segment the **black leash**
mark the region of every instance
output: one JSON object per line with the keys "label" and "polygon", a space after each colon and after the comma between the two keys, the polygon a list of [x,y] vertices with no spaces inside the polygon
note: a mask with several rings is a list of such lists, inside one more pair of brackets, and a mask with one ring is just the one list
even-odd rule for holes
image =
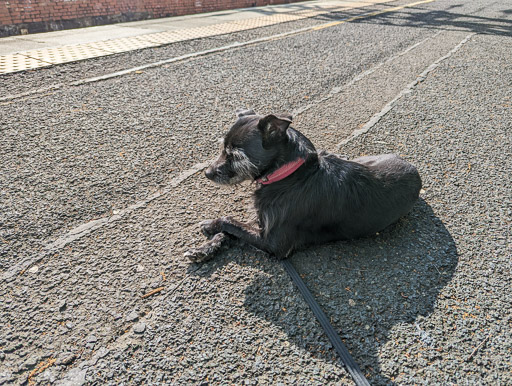
{"label": "black leash", "polygon": [[328,320],[326,316],[305,284],[302,280],[289,260],[282,260],[282,264],[296,285],[317,319],[321,325],[340,357],[342,362],[352,377],[352,378],[357,386],[369,386],[369,384],[365,377],[336,332]]}

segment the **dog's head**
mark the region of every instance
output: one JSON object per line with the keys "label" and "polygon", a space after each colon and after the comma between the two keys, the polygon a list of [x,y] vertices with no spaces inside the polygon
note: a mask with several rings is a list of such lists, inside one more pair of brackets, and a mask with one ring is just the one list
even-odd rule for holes
{"label": "dog's head", "polygon": [[287,130],[292,118],[290,115],[270,115],[264,116],[258,115],[252,110],[237,110],[237,120],[223,139],[223,146],[220,156],[208,168],[205,173],[207,178],[219,184],[233,185],[243,181],[256,179],[274,163],[282,151],[287,139]]}

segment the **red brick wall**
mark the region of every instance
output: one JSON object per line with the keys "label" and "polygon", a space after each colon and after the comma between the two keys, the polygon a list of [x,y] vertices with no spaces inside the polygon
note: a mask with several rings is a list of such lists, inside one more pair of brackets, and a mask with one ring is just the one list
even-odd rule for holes
{"label": "red brick wall", "polygon": [[183,15],[229,9],[275,4],[291,3],[299,0],[9,0],[0,2],[0,36],[5,36],[23,33],[30,33],[74,28],[128,21]]}

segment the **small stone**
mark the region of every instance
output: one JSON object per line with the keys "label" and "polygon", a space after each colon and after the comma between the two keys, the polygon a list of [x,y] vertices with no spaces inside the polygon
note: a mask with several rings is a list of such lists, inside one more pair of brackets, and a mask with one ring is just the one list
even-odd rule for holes
{"label": "small stone", "polygon": [[0,372],[0,384],[8,383],[12,381],[14,381],[14,379],[12,376],[12,372],[8,371],[4,371]]}
{"label": "small stone", "polygon": [[69,322],[68,321],[65,325],[67,328],[71,330],[74,326],[73,323]]}
{"label": "small stone", "polygon": [[24,366],[24,368],[30,370],[32,369],[40,362],[41,358],[37,356],[31,356],[25,361]]}
{"label": "small stone", "polygon": [[355,306],[356,304],[356,303],[353,299],[349,299],[348,303],[349,303],[350,306]]}
{"label": "small stone", "polygon": [[31,268],[27,270],[27,272],[33,274],[38,272],[39,268],[38,266],[32,266]]}
{"label": "small stone", "polygon": [[42,373],[38,376],[43,380],[46,381],[45,384],[51,384],[55,383],[56,379],[57,379],[54,368],[48,368]]}
{"label": "small stone", "polygon": [[97,341],[97,339],[95,335],[90,335],[86,338],[86,342],[89,343],[96,343]]}
{"label": "small stone", "polygon": [[76,358],[76,354],[68,352],[60,353],[56,360],[56,364],[59,365],[68,365],[72,363]]}
{"label": "small stone", "polygon": [[111,314],[114,319],[114,320],[118,320],[122,318],[122,314],[118,313],[114,311],[114,312],[111,313]]}
{"label": "small stone", "polygon": [[126,316],[126,321],[129,322],[136,322],[134,321],[138,320],[139,316],[136,310],[133,310],[130,314]]}
{"label": "small stone", "polygon": [[60,312],[64,311],[66,308],[67,307],[66,300],[61,300],[58,304],[58,308]]}
{"label": "small stone", "polygon": [[110,350],[105,347],[102,347],[98,349],[95,355],[95,358],[100,359],[105,357],[110,351]]}
{"label": "small stone", "polygon": [[5,347],[3,347],[3,352],[6,353],[10,353],[14,352],[22,347],[22,344],[18,342],[19,343],[14,342]]}
{"label": "small stone", "polygon": [[139,323],[138,323],[133,326],[133,331],[138,334],[143,334],[146,328],[146,327],[145,323],[141,323],[143,322]]}
{"label": "small stone", "polygon": [[139,264],[138,264],[136,268],[137,273],[138,272],[141,272],[145,270],[143,269],[145,269],[143,265]]}
{"label": "small stone", "polygon": [[161,286],[161,280],[157,280],[153,281],[150,285],[150,288],[155,289]]}

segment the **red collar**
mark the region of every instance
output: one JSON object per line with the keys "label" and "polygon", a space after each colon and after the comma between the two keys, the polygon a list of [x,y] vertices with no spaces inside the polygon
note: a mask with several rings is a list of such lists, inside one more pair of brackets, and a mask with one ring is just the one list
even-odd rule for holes
{"label": "red collar", "polygon": [[294,161],[288,163],[282,166],[278,169],[272,173],[265,176],[256,181],[264,185],[270,184],[281,180],[292,174],[294,172],[305,162],[305,158],[299,158]]}

